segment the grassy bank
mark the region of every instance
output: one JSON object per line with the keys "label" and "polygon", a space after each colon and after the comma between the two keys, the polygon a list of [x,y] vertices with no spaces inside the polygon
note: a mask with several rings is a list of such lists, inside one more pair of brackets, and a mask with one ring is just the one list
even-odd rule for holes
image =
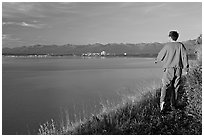
{"label": "grassy bank", "polygon": [[175,110],[170,113],[165,115],[161,115],[159,111],[159,105],[160,89],[153,89],[143,94],[141,99],[135,98],[134,97],[127,99],[125,103],[120,104],[120,105],[108,108],[104,107],[103,111],[100,114],[91,116],[90,118],[76,123],[66,122],[69,123],[60,127],[56,127],[54,121],[41,126],[39,130],[39,134],[72,134],[85,135],[89,134],[100,135],[109,135],[113,134],[128,135],[134,134],[147,135],[160,135],[158,134],[167,135],[178,135],[182,134],[189,135],[198,135],[202,134],[202,69],[201,65],[195,64],[187,75],[182,77],[182,85],[181,89],[179,93],[179,101],[180,109]]}

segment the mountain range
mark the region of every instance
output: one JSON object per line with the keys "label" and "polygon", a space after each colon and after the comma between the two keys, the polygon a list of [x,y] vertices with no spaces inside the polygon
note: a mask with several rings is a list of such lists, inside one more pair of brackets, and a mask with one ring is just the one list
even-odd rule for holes
{"label": "mountain range", "polygon": [[[11,48],[3,48],[2,50],[2,54],[5,55],[57,55],[75,55],[80,56],[85,53],[100,53],[104,51],[110,55],[124,55],[125,52],[128,55],[147,55],[154,56],[158,54],[158,53],[162,48],[165,44],[166,43],[160,43],[157,42],[153,43],[143,43],[135,44],[125,43],[127,44],[121,43],[116,43],[102,44],[98,43],[85,45],[74,45],[70,44],[62,45],[41,45],[41,44],[30,46],[26,46]],[[190,40],[182,42],[185,46],[188,52],[188,54],[192,54],[194,53],[195,45],[195,38],[194,40]]]}

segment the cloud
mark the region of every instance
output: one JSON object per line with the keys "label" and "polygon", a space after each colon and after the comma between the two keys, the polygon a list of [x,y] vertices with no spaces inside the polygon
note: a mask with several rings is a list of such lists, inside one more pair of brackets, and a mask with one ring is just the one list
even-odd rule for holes
{"label": "cloud", "polygon": [[152,5],[145,7],[144,8],[144,12],[147,13],[153,12],[153,11],[163,7],[167,5],[164,3],[159,3],[161,4]]}
{"label": "cloud", "polygon": [[5,40],[16,40],[14,39],[13,37],[12,39],[10,34],[2,34],[2,39]]}
{"label": "cloud", "polygon": [[64,13],[64,14],[69,13],[73,13],[77,12],[72,10],[79,4],[67,2],[58,3],[60,2],[3,2],[2,5],[2,16],[6,18],[26,17],[28,17],[45,18],[51,16],[58,14],[57,15]]}
{"label": "cloud", "polygon": [[31,3],[28,4],[19,2],[3,2],[2,5],[2,16],[5,17],[9,18],[10,17],[14,17],[18,14],[29,14],[32,10],[33,8],[34,10],[34,5]]}
{"label": "cloud", "polygon": [[2,40],[11,41],[20,41],[22,39],[16,38],[10,34],[2,34]]}
{"label": "cloud", "polygon": [[4,34],[2,36],[2,40],[8,39],[8,35]]}
{"label": "cloud", "polygon": [[29,24],[25,22],[23,22],[22,21],[21,26],[28,27],[37,28],[41,28],[45,25],[43,24]]}
{"label": "cloud", "polygon": [[[34,24],[23,22],[3,22],[3,26],[6,25],[16,25],[20,26],[25,27],[37,28],[38,29],[43,27],[44,26],[46,25],[44,24]],[[35,20],[35,22],[36,22],[36,21]]]}
{"label": "cloud", "polygon": [[3,46],[14,45],[19,45],[27,43],[26,42],[19,38],[18,38],[11,34],[2,34],[2,46],[5,47]]}

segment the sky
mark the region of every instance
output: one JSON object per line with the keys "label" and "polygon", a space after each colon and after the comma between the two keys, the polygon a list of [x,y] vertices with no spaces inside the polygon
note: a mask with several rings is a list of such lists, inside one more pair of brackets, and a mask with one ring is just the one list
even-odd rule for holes
{"label": "sky", "polygon": [[2,2],[2,47],[11,47],[28,46],[39,44],[48,45],[57,44],[55,45],[74,44],[74,45],[100,43],[104,44],[111,43],[137,43],[164,42],[168,42],[168,32],[171,30],[176,30],[180,33],[179,41],[182,41],[197,38],[202,32],[202,2],[162,2],[118,2],[97,2],[93,3],[89,2],[32,2],[34,3],[29,2],[25,3],[21,2]]}

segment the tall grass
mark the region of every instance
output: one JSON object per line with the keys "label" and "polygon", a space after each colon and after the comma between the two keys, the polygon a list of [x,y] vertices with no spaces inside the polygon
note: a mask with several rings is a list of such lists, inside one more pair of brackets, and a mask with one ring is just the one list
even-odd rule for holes
{"label": "tall grass", "polygon": [[202,119],[202,65],[199,63],[195,64],[194,64],[192,69],[188,75],[187,76],[185,80],[186,80],[186,84],[185,88],[186,92],[186,96],[188,97],[187,102],[188,104],[186,108],[186,111],[194,117],[198,119],[201,123]]}
{"label": "tall grass", "polygon": [[90,135],[92,134],[97,135],[110,135],[114,134],[127,135],[135,134],[140,135],[180,135],[193,135],[202,134],[202,118],[201,120],[202,112],[202,81],[202,68],[200,64],[191,69],[187,76],[182,77],[182,85],[181,89],[179,93],[179,101],[180,109],[175,110],[170,113],[165,115],[161,115],[159,110],[159,104],[160,90],[159,85],[154,84],[148,88],[143,88],[139,89],[139,94],[131,94],[128,96],[124,96],[121,104],[101,103],[102,108],[100,113],[74,123],[69,121],[61,125],[57,130],[53,120],[49,123],[42,125],[39,130],[39,134],[67,134]]}

